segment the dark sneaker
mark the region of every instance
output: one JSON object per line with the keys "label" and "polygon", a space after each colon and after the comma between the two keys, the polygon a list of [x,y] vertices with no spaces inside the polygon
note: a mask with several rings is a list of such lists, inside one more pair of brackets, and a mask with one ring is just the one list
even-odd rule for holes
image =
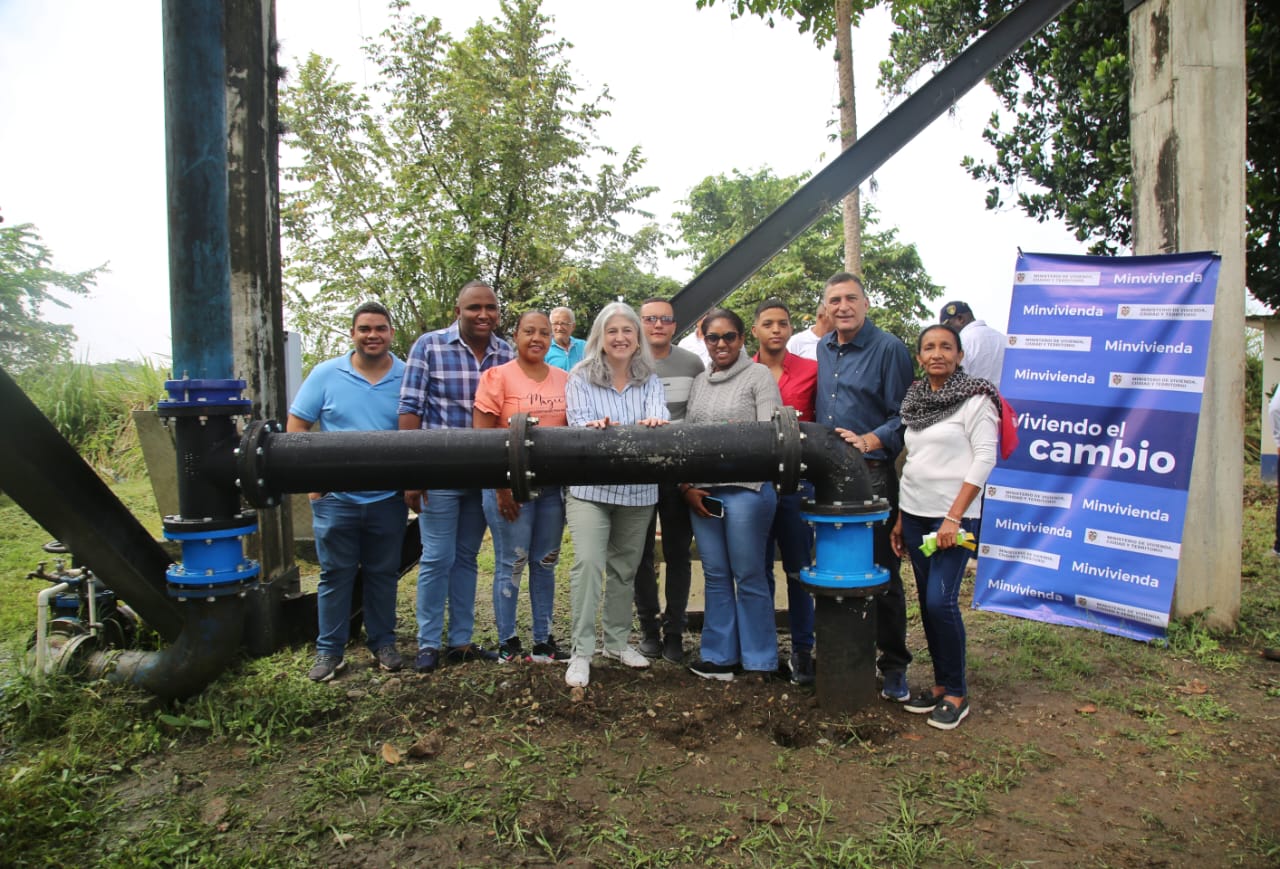
{"label": "dark sneaker", "polygon": [[554,637],[549,637],[547,641],[534,644],[531,655],[531,660],[536,663],[564,663],[570,659],[569,653],[559,648]]}
{"label": "dark sneaker", "polygon": [[806,649],[792,651],[790,662],[790,681],[796,685],[809,685],[815,682],[815,673],[811,651]]}
{"label": "dark sneaker", "polygon": [[473,643],[463,646],[450,648],[446,655],[446,661],[451,664],[463,663],[473,661],[498,661],[500,657],[497,653],[487,650]]}
{"label": "dark sneaker", "polygon": [[682,638],[681,634],[677,633],[666,633],[662,646],[662,657],[667,661],[678,665],[683,663],[684,653]]}
{"label": "dark sneaker", "polygon": [[663,650],[663,646],[658,633],[655,629],[653,632],[646,632],[638,644],[637,647],[641,654],[650,659],[657,658],[662,655]]}
{"label": "dark sneaker", "polygon": [[934,694],[933,689],[925,689],[918,692],[904,704],[904,709],[909,712],[923,714],[932,712],[937,707],[939,700],[939,696]]}
{"label": "dark sneaker", "polygon": [[376,668],[383,671],[394,672],[401,670],[403,666],[403,659],[394,644],[389,644],[372,652]]}
{"label": "dark sneaker", "polygon": [[428,673],[437,669],[439,662],[439,650],[434,648],[420,648],[417,653],[415,660],[415,667],[417,672],[422,673]]}
{"label": "dark sneaker", "polygon": [[885,672],[884,681],[880,697],[893,702],[904,703],[911,699],[910,689],[904,672]]}
{"label": "dark sneaker", "polygon": [[518,636],[513,636],[502,643],[498,652],[498,660],[502,663],[507,663],[526,662],[530,660],[529,655],[523,650],[521,642]]}
{"label": "dark sneaker", "polygon": [[316,682],[326,682],[332,680],[337,674],[345,669],[346,663],[343,657],[324,654],[318,654],[313,666],[308,673],[308,678]]}
{"label": "dark sneaker", "polygon": [[726,664],[716,664],[698,659],[688,667],[695,674],[703,678],[724,681],[732,681],[738,665]]}
{"label": "dark sneaker", "polygon": [[969,713],[969,705],[967,699],[962,699],[958,707],[945,699],[940,699],[927,722],[930,726],[943,730],[951,730],[956,728]]}

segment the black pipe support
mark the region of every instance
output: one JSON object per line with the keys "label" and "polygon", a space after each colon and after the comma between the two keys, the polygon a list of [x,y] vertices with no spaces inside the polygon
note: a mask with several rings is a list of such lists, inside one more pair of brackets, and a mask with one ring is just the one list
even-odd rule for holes
{"label": "black pipe support", "polygon": [[104,678],[111,682],[133,686],[165,698],[182,699],[196,695],[222,674],[239,652],[244,628],[245,605],[243,594],[190,603],[185,606],[186,624],[176,641],[157,651],[113,650],[94,651],[78,666],[79,672],[90,678]]}
{"label": "black pipe support", "polygon": [[770,422],[661,426],[618,426],[603,430],[564,426],[540,428],[517,416],[508,430],[447,429],[411,431],[282,433],[277,422],[259,422],[248,427],[236,455],[236,483],[253,506],[272,506],[286,492],[511,487],[518,496],[527,497],[539,486],[585,485],[607,480],[614,483],[776,481],[783,492],[794,491],[800,478],[814,481],[816,503],[845,505],[852,511],[875,509],[873,488],[863,458],[829,429],[812,423],[796,423],[793,409],[785,408]]}
{"label": "black pipe support", "polygon": [[174,641],[182,631],[183,617],[180,607],[167,596],[165,577],[171,558],[10,377],[0,369],[0,407],[4,407],[6,418],[0,432],[0,488],[53,537],[63,542],[74,554],[77,563],[86,566],[134,609],[166,641]]}
{"label": "black pipe support", "polygon": [[878,697],[875,677],[877,625],[875,595],[887,591],[888,583],[877,586],[838,590],[806,584],[806,588],[815,595],[815,633],[820,651],[815,687],[819,706],[826,712],[837,714],[850,714],[873,705]]}

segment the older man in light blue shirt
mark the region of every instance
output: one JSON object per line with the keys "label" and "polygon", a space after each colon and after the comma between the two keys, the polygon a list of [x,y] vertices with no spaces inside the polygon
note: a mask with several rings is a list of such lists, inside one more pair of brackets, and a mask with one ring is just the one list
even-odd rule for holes
{"label": "older man in light blue shirt", "polygon": [[586,341],[573,336],[575,325],[575,315],[569,307],[557,307],[551,311],[549,317],[553,334],[553,340],[545,355],[545,360],[547,364],[569,371],[582,360]]}

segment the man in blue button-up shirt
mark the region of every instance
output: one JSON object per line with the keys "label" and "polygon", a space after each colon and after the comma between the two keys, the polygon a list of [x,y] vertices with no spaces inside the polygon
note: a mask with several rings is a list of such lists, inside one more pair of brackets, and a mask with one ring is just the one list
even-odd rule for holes
{"label": "man in blue button-up shirt", "polygon": [[878,666],[884,677],[883,697],[900,703],[911,699],[905,672],[912,658],[906,646],[906,603],[900,572],[900,559],[894,554],[889,540],[898,507],[898,482],[894,461],[902,446],[900,407],[914,374],[910,352],[900,339],[883,331],[866,317],[871,305],[859,277],[843,271],[827,280],[823,300],[835,328],[818,343],[817,422],[832,428],[864,455],[877,496],[888,499],[892,512],[887,521],[874,529],[874,561],[889,571],[889,589],[876,597]]}

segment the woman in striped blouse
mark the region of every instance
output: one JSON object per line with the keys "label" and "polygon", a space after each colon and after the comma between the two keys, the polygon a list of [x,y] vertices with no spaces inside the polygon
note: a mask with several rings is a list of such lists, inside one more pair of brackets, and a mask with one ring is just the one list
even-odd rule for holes
{"label": "woman in striped blouse", "polygon": [[[595,622],[603,585],[603,655],[635,668],[649,667],[649,661],[629,644],[632,619],[633,583],[657,495],[657,484],[570,486],[565,511],[576,554],[571,573],[572,653],[565,681],[571,686],[584,687],[589,683],[590,663],[596,644]],[[665,426],[669,418],[664,391],[657,374],[635,310],[623,303],[612,303],[604,308],[593,322],[582,361],[572,370],[566,389],[566,410],[569,425],[603,430],[613,425]]]}

